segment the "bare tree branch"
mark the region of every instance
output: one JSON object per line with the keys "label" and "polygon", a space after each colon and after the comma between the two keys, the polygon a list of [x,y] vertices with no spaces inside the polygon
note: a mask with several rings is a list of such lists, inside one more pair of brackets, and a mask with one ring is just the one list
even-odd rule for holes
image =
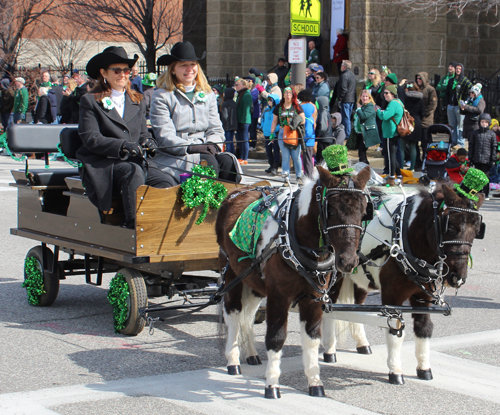
{"label": "bare tree branch", "polygon": [[114,39],[121,37],[135,44],[146,60],[148,71],[155,72],[156,60],[156,52],[162,48],[174,38],[183,34],[183,0],[94,0],[90,2],[86,0],[70,0],[67,7],[72,20],[82,26],[90,33],[97,33],[102,36],[111,35]]}

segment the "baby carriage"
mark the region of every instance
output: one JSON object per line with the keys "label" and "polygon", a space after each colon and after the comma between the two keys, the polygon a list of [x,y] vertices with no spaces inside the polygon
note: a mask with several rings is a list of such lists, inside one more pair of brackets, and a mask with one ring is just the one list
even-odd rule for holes
{"label": "baby carriage", "polygon": [[448,125],[440,124],[433,124],[427,130],[427,142],[426,153],[422,169],[427,172],[428,179],[433,179],[444,178],[446,174],[445,164],[451,154],[452,130]]}

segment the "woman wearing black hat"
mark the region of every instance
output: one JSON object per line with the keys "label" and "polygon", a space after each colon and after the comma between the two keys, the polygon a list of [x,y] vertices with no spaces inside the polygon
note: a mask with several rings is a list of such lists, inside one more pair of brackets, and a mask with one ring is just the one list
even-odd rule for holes
{"label": "woman wearing black hat", "polygon": [[87,65],[86,71],[90,77],[97,80],[96,86],[87,94],[82,97],[80,104],[80,115],[79,132],[83,145],[76,154],[83,164],[81,173],[89,199],[102,211],[110,211],[113,195],[120,193],[123,201],[125,217],[124,227],[135,228],[136,189],[141,185],[145,184],[160,188],[166,188],[175,185],[174,180],[160,171],[145,153],[150,154],[157,146],[147,129],[145,114],[145,105],[141,94],[131,90],[129,78],[132,67],[138,58],[129,59],[125,50],[121,47],[111,46],[92,58]]}
{"label": "woman wearing black hat", "polygon": [[157,62],[159,66],[168,65],[168,69],[157,79],[157,88],[153,95],[150,113],[151,123],[159,148],[155,161],[162,170],[173,176],[180,183],[180,174],[191,171],[193,166],[203,160],[209,165],[213,166],[220,178],[238,182],[240,178],[237,164],[233,155],[226,153],[221,153],[222,145],[224,141],[224,133],[218,112],[217,99],[210,86],[198,62],[201,58],[196,57],[193,45],[189,42],[178,42],[172,48],[170,55],[162,55]]}

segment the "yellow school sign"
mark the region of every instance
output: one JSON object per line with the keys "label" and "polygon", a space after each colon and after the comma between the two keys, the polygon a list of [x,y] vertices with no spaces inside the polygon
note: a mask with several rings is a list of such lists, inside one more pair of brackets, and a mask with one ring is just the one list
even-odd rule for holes
{"label": "yellow school sign", "polygon": [[321,4],[319,0],[290,0],[290,11],[291,33],[292,35],[307,36],[320,36]]}

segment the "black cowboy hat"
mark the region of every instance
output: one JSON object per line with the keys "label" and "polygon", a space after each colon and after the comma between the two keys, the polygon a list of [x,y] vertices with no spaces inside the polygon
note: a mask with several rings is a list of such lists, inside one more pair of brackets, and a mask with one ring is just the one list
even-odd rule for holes
{"label": "black cowboy hat", "polygon": [[201,58],[197,57],[195,52],[194,47],[188,40],[183,42],[178,42],[173,46],[169,55],[168,54],[160,56],[157,61],[157,65],[162,66],[166,66],[176,61],[197,61],[201,60],[205,58],[206,52],[204,52]]}
{"label": "black cowboy hat", "polygon": [[89,60],[86,67],[86,71],[89,77],[93,79],[97,79],[100,73],[100,68],[105,68],[112,64],[123,63],[127,64],[131,69],[139,58],[140,57],[136,54],[133,59],[129,59],[127,54],[124,48],[120,46],[110,46],[101,53],[96,55]]}

